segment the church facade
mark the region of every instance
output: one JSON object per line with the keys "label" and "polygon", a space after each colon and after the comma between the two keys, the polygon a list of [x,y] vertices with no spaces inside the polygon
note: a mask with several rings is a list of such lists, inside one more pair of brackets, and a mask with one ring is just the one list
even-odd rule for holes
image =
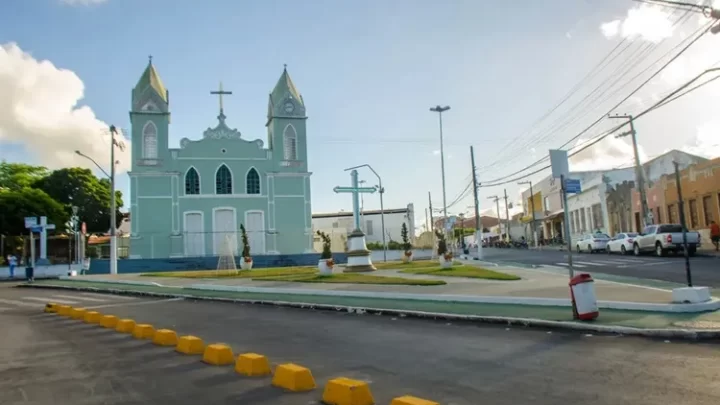
{"label": "church facade", "polygon": [[285,69],[269,96],[267,119],[267,144],[260,139],[246,140],[239,131],[227,125],[222,103],[223,91],[211,92],[220,96],[220,109],[216,125],[204,131],[199,139],[182,138],[179,148],[169,148],[170,116],[169,93],[151,60],[133,91],[130,115],[132,144],[132,168],[130,172],[130,206],[131,216],[130,258],[194,257],[224,254],[229,250],[237,256],[242,250],[240,224],[245,226],[252,255],[269,254],[292,254],[313,252],[313,241],[311,215],[310,178],[307,161],[306,114],[303,100]]}

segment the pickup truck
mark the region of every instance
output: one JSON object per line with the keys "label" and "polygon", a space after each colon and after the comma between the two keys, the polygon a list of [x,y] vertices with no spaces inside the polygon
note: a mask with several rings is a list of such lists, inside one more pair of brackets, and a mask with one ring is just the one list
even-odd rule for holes
{"label": "pickup truck", "polygon": [[[634,239],[633,252],[637,256],[645,252],[654,252],[658,256],[663,256],[670,252],[682,252],[684,248],[683,235],[683,229],[681,225],[677,224],[660,224],[656,225],[649,225]],[[700,236],[698,232],[688,231],[686,233],[689,255],[694,255],[700,245]]]}

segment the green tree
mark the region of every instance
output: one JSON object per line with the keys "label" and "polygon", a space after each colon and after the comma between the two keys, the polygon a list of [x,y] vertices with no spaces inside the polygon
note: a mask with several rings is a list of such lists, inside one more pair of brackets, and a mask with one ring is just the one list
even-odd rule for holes
{"label": "green tree", "polygon": [[[71,206],[78,206],[78,215],[81,221],[86,223],[88,233],[104,233],[109,230],[110,212],[110,183],[108,179],[98,179],[89,169],[77,168],[67,168],[54,171],[47,176],[37,181],[33,186],[44,191],[51,197],[65,207],[66,213],[71,214]],[[116,226],[120,225],[122,218],[119,208],[123,206],[122,195],[121,191],[116,191],[116,213],[117,217]]]}
{"label": "green tree", "polygon": [[3,160],[0,164],[0,189],[7,189],[13,191],[17,191],[27,187],[31,187],[34,183],[48,175],[49,172],[47,168],[40,166],[34,166],[22,163],[9,163]]}
{"label": "green tree", "polygon": [[4,191],[0,191],[0,232],[7,235],[22,235],[26,233],[24,222],[24,217],[35,216],[46,216],[48,219],[48,223],[55,224],[59,230],[61,229],[69,217],[63,206],[52,198],[42,190],[31,188],[24,188],[17,191],[8,190]]}

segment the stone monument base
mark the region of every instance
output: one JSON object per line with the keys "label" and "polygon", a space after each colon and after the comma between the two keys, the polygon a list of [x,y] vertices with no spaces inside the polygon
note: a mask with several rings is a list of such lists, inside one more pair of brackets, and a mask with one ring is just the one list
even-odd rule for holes
{"label": "stone monument base", "polygon": [[349,236],[348,245],[348,259],[344,272],[348,273],[363,272],[369,272],[377,270],[373,265],[371,259],[371,251],[367,249],[364,232],[356,228]]}

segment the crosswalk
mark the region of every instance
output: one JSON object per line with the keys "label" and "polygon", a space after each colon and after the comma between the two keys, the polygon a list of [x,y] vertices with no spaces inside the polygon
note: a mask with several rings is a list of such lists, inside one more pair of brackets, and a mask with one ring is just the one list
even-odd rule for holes
{"label": "crosswalk", "polygon": [[[665,260],[634,258],[626,258],[622,259],[618,258],[606,259],[592,259],[581,256],[580,260],[573,259],[573,267],[578,268],[607,267],[625,268],[643,266],[655,266],[668,264],[673,262]],[[567,260],[564,262],[558,262],[554,265],[561,266],[568,266]]]}
{"label": "crosswalk", "polygon": [[81,306],[87,308],[109,306],[115,304],[127,304],[138,300],[138,298],[125,296],[106,294],[99,294],[83,292],[73,293],[60,293],[50,294],[34,295],[30,293],[17,298],[10,299],[0,297],[0,313],[5,313],[13,310],[24,309],[42,309],[49,302],[74,306]]}

